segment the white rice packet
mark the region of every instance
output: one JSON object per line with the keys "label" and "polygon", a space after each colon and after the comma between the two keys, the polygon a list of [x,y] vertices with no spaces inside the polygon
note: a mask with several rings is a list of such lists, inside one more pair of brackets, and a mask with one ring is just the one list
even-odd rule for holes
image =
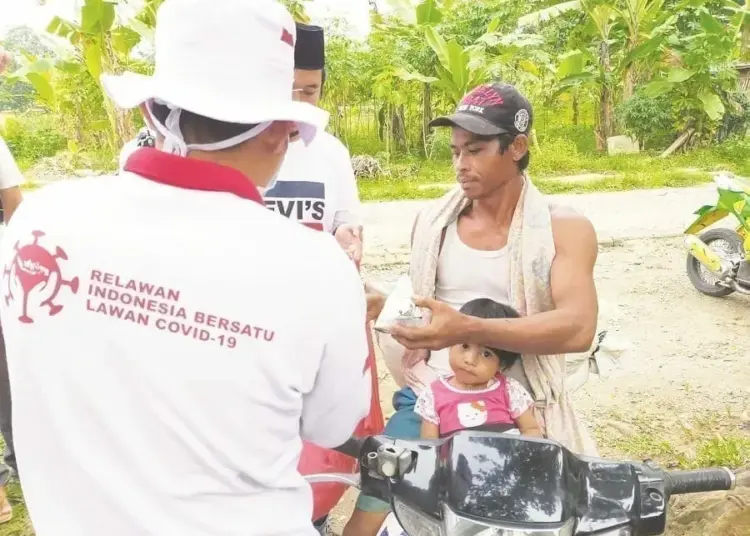
{"label": "white rice packet", "polygon": [[387,298],[382,311],[374,325],[374,329],[382,332],[386,332],[392,327],[396,325],[405,325],[410,326],[421,325],[423,321],[423,314],[421,310],[413,301],[413,290],[410,277],[407,275],[402,275],[397,282],[394,289]]}

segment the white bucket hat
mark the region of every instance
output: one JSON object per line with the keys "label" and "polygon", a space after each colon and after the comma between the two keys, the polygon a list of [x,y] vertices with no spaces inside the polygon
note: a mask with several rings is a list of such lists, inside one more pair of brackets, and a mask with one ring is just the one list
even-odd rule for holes
{"label": "white bucket hat", "polygon": [[185,147],[179,128],[179,111],[184,110],[220,121],[259,126],[245,133],[216,145],[200,147],[208,150],[231,146],[257,135],[273,121],[292,121],[297,123],[303,141],[309,144],[319,129],[325,128],[330,114],[314,106],[293,100],[295,24],[291,16],[284,7],[274,0],[166,0],[158,10],[155,34],[155,71],[152,77],[129,72],[119,75],[102,75],[101,81],[106,92],[118,107],[129,109],[144,103],[161,102],[173,109],[165,125],[156,125],[171,145],[176,142],[184,153]]}

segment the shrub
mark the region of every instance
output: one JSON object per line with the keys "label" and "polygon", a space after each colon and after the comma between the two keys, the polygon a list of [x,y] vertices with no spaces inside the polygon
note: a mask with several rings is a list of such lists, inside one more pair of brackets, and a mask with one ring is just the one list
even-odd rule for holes
{"label": "shrub", "polygon": [[639,140],[643,149],[650,148],[665,147],[674,139],[674,130],[671,101],[666,94],[655,98],[649,97],[639,92],[616,108],[616,113],[619,120],[624,126],[627,133]]}
{"label": "shrub", "polygon": [[32,112],[24,115],[6,117],[0,132],[17,161],[26,165],[30,165],[42,158],[53,156],[67,146],[67,139],[56,129],[55,118],[51,115]]}
{"label": "shrub", "polygon": [[549,139],[544,142],[540,142],[540,148],[537,152],[532,147],[530,162],[530,172],[532,176],[537,175],[558,175],[573,171],[584,169],[581,162],[582,158],[574,141],[566,138],[557,138],[555,139]]}
{"label": "shrub", "polygon": [[572,142],[575,146],[577,152],[585,154],[596,154],[596,140],[593,127],[579,124],[580,125],[557,125],[550,127],[537,129],[537,135],[540,144],[543,148],[550,143],[555,143],[555,140],[563,139]]}

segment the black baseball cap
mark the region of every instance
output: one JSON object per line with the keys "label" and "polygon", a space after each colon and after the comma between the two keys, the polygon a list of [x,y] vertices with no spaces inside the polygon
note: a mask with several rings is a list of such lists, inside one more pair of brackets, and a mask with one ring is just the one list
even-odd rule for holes
{"label": "black baseball cap", "polygon": [[531,128],[533,116],[531,104],[513,85],[500,83],[494,83],[476,87],[461,100],[454,114],[434,119],[428,126],[433,127],[458,127],[480,136],[492,136],[502,134],[528,134]]}

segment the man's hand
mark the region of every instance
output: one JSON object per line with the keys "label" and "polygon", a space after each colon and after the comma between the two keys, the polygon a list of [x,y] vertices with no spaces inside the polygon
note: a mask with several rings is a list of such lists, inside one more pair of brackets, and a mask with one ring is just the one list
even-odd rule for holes
{"label": "man's hand", "polygon": [[354,262],[358,264],[361,261],[363,248],[362,237],[362,225],[342,224],[337,228],[334,236],[340,245]]}
{"label": "man's hand", "polygon": [[22,201],[22,195],[21,190],[18,186],[0,190],[0,202],[2,203],[3,213],[3,222],[7,224]]}
{"label": "man's hand", "polygon": [[369,284],[365,282],[365,288],[367,303],[367,322],[374,321],[378,318],[382,311],[386,300],[386,296],[374,288]]}
{"label": "man's hand", "polygon": [[8,53],[0,46],[0,74],[3,74],[8,67],[10,66],[12,59],[11,55]]}
{"label": "man's hand", "polygon": [[395,326],[390,330],[391,335],[401,344],[408,349],[416,349],[439,350],[458,344],[467,342],[472,322],[472,318],[460,313],[446,303],[427,298],[415,298],[414,302],[419,307],[429,309],[432,314],[431,322],[426,326],[419,327]]}

